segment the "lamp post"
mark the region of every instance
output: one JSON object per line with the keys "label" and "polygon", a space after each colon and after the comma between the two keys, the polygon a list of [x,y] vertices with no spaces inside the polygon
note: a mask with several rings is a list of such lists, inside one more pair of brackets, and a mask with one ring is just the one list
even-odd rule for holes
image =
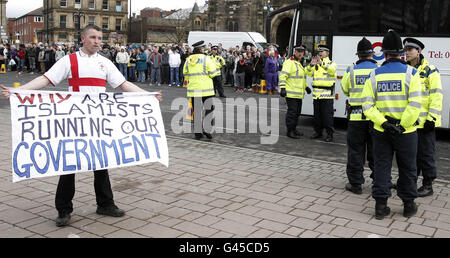
{"label": "lamp post", "polygon": [[270,40],[270,35],[267,35],[267,26],[271,26],[270,25],[267,20],[269,16],[269,15],[274,9],[270,2],[270,0],[268,0],[266,4],[265,4],[263,8],[266,13],[265,29],[266,33],[266,38],[269,42]]}
{"label": "lamp post", "polygon": [[77,46],[79,47],[81,42],[81,17],[83,17],[83,21],[85,21],[85,13],[81,11],[80,10],[78,7],[76,12],[74,12],[73,17],[74,23],[76,23],[76,27],[78,34]]}

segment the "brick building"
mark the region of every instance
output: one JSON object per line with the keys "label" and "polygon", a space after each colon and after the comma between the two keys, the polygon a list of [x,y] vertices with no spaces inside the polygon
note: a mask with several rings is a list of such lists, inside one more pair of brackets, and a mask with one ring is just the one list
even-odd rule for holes
{"label": "brick building", "polygon": [[44,28],[40,32],[49,43],[59,43],[72,44],[77,42],[79,37],[79,31],[78,27],[82,29],[89,24],[93,24],[102,28],[103,32],[103,43],[125,45],[128,40],[128,0],[43,0]]}
{"label": "brick building", "polygon": [[37,43],[43,38],[38,38],[37,32],[43,28],[43,7],[41,7],[17,18],[12,19],[11,22],[10,34],[10,38],[17,42],[24,43]]}

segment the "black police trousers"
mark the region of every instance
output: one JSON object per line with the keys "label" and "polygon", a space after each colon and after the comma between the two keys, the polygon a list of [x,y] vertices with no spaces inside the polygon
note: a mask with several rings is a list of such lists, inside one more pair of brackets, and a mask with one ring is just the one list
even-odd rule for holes
{"label": "black police trousers", "polygon": [[286,119],[286,125],[288,132],[293,131],[295,130],[298,123],[298,120],[301,113],[302,105],[302,99],[290,98],[286,97],[287,108]]}
{"label": "black police trousers", "polygon": [[392,136],[390,134],[373,130],[372,135],[374,159],[374,183],[372,189],[372,196],[374,199],[383,198],[388,199],[391,195],[390,187],[391,185],[391,171],[393,158],[395,154],[399,172],[399,177],[397,183],[397,194],[404,202],[417,198],[417,171],[416,162],[418,137],[416,132]]}
{"label": "black police trousers", "polygon": [[[205,124],[204,119],[204,116],[206,117],[207,116],[212,112],[214,111],[214,107],[212,101],[214,96],[208,96],[204,97],[191,97],[193,112],[193,129],[194,133],[200,133],[200,134],[204,132],[211,133],[213,128],[212,127],[214,124],[214,120],[212,119],[210,124]],[[203,117],[203,110],[206,111]]]}
{"label": "black police trousers", "polygon": [[435,129],[429,132],[425,132],[422,128],[417,130],[418,136],[418,140],[417,163],[417,175],[422,174],[423,178],[422,185],[432,185],[432,183],[437,176],[437,172],[435,160],[435,140],[436,142]]}
{"label": "black police trousers", "polygon": [[315,99],[314,101],[313,99],[314,115],[314,129],[316,133],[322,134],[323,129],[325,128],[326,132],[329,133],[333,133],[334,131],[334,109],[333,102],[334,104],[334,99]]}
{"label": "black police trousers", "polygon": [[365,180],[363,174],[364,169],[364,165],[367,159],[369,167],[372,171],[371,178],[373,179],[374,164],[373,155],[373,146],[371,137],[370,132],[372,127],[372,123],[368,121],[348,121],[347,138],[347,146],[348,150],[347,157],[347,167],[346,171],[348,179],[350,184],[355,185],[360,185],[364,184]]}
{"label": "black police trousers", "polygon": [[222,77],[221,75],[219,76],[213,77],[213,83],[215,92],[219,94],[219,96],[224,96],[224,91],[222,83]]}
{"label": "black police trousers", "polygon": [[[73,212],[73,206],[72,202],[75,192],[75,174],[69,174],[60,176],[57,188],[56,196],[55,201],[55,205],[57,210],[60,214],[69,213]],[[98,206],[102,207],[106,207],[114,205],[113,195],[109,178],[108,170],[104,169],[105,170],[98,170],[94,171],[94,186],[96,197],[96,201]]]}

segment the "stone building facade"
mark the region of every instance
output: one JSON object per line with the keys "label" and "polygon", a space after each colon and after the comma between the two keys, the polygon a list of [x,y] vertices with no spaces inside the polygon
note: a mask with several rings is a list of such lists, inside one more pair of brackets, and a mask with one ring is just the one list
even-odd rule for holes
{"label": "stone building facade", "polygon": [[115,44],[125,45],[128,41],[128,0],[43,0],[44,27],[40,32],[43,36],[45,42],[61,44],[73,44],[77,42],[79,37],[79,31],[78,27],[82,29],[89,24],[93,24],[102,28],[103,34],[103,42],[110,45]]}

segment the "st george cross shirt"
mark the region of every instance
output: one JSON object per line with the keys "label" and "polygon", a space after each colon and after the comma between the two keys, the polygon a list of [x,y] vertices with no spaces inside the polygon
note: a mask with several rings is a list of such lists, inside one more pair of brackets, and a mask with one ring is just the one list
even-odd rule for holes
{"label": "st george cross shirt", "polygon": [[91,56],[89,56],[81,50],[78,52],[65,56],[53,65],[50,70],[43,75],[50,81],[53,86],[57,85],[63,80],[68,79],[69,85],[68,91],[78,92],[106,92],[106,82],[113,88],[116,88],[125,82],[126,80],[117,68],[111,61],[97,53]]}

